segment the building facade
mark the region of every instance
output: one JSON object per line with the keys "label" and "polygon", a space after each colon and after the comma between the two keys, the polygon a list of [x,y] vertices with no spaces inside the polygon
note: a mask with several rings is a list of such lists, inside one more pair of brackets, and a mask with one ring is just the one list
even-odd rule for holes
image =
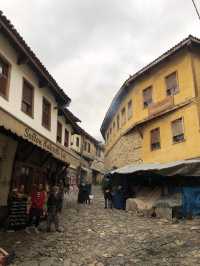
{"label": "building facade", "polygon": [[101,131],[106,143],[105,146],[105,167],[109,170],[114,168],[136,163],[160,162],[161,163],[185,159],[197,158],[200,157],[200,146],[198,145],[200,124],[200,105],[199,101],[200,91],[200,40],[192,36],[189,36],[157,59],[126,80],[114,98],[101,126]]}
{"label": "building facade", "polygon": [[95,184],[101,183],[103,176],[105,172],[104,165],[104,146],[98,141],[79,126],[78,127],[78,133],[73,135],[72,144],[72,149],[81,156],[82,160],[86,163],[85,164],[81,163],[80,172],[79,171],[81,180],[87,181],[87,182]]}
{"label": "building facade", "polygon": [[33,186],[42,183],[44,186],[58,183],[61,180],[65,181],[66,177],[70,180],[71,184],[77,185],[79,181],[79,169],[91,167],[78,151],[73,150],[75,137],[82,138],[82,131],[78,124],[81,121],[69,111],[68,107],[71,100],[60,87],[48,71],[25,42],[7,18],[0,12],[0,224],[7,214],[9,193],[13,189],[24,185],[26,194],[30,195]]}

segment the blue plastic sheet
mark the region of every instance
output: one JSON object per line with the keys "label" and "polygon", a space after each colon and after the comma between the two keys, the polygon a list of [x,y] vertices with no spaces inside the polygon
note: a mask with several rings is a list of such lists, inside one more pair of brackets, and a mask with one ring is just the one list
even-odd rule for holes
{"label": "blue plastic sheet", "polygon": [[183,187],[182,192],[183,207],[182,208],[183,214],[184,216],[191,215],[193,216],[200,215],[200,187]]}

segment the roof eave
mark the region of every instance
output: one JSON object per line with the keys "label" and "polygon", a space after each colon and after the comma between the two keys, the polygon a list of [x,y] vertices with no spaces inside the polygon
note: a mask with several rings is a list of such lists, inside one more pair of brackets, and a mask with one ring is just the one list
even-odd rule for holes
{"label": "roof eave", "polygon": [[50,87],[56,95],[56,98],[60,98],[59,99],[63,106],[67,106],[70,104],[71,100],[58,85],[57,83],[40,61],[36,56],[31,49],[26,43],[14,27],[8,19],[4,16],[2,11],[0,11],[0,27],[1,31],[3,29],[4,31],[15,44],[18,48],[20,52],[26,56],[28,60],[34,67],[45,81],[48,87]]}
{"label": "roof eave", "polygon": [[115,104],[118,100],[120,98],[121,94],[125,89],[125,88],[130,87],[135,80],[143,75],[148,71],[159,64],[163,62],[168,57],[173,55],[181,49],[187,46],[189,46],[193,43],[200,44],[200,39],[197,38],[191,35],[190,35],[185,39],[183,40],[163,54],[157,58],[149,64],[140,70],[130,77],[124,82],[122,86],[117,93],[112,101],[110,106],[105,116],[102,124],[100,130],[101,133],[105,140],[105,132],[110,122],[113,117],[111,114],[111,112]]}

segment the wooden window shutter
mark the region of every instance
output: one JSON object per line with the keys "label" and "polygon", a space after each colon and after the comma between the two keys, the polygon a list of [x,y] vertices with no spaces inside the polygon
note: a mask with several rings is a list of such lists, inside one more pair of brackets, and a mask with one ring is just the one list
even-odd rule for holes
{"label": "wooden window shutter", "polygon": [[181,117],[180,119],[178,119],[172,122],[172,130],[173,136],[177,136],[183,134],[183,122]]}

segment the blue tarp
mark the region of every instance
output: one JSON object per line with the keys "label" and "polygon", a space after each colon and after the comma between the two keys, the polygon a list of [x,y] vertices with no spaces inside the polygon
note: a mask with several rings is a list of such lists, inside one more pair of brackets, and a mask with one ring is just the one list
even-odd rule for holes
{"label": "blue tarp", "polygon": [[193,216],[200,215],[200,187],[183,187],[182,190],[182,202],[183,202],[182,206],[183,214],[184,216],[191,215]]}

